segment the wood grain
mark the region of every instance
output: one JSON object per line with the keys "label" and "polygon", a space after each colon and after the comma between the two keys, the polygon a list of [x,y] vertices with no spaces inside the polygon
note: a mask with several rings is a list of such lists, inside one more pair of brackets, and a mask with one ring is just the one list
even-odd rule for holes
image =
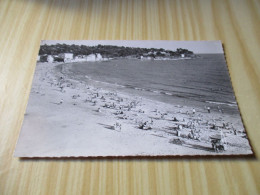
{"label": "wood grain", "polygon": [[[256,0],[199,0],[189,1],[181,0],[177,1],[169,0],[102,0],[93,1],[67,0],[0,0],[0,136],[0,194],[147,194],[260,194],[260,165],[258,157],[260,156],[260,54],[260,2]],[[248,134],[256,154],[256,159],[148,159],[109,159],[105,160],[97,159],[24,160],[12,157],[22,122],[28,98],[40,42],[43,39],[57,39],[62,40],[89,39],[170,40],[221,40],[224,44],[228,66],[235,92]]]}

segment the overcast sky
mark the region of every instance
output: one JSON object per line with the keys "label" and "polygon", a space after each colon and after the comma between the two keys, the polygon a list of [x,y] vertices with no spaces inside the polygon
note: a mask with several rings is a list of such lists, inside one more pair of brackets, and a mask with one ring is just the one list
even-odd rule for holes
{"label": "overcast sky", "polygon": [[178,48],[180,48],[187,49],[194,52],[195,53],[223,53],[223,49],[222,46],[221,41],[150,41],[152,40],[146,41],[140,41],[118,40],[68,40],[64,41],[60,40],[42,40],[41,45],[47,44],[48,45],[56,44],[58,43],[63,44],[63,43],[71,45],[71,44],[80,45],[95,46],[99,44],[104,45],[111,45],[122,46],[131,47],[152,48],[161,48],[174,51]]}

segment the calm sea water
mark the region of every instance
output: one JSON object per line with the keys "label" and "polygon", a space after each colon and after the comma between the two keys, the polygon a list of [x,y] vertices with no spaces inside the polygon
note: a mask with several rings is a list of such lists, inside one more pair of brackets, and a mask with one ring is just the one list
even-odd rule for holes
{"label": "calm sea water", "polygon": [[223,54],[209,54],[205,55],[201,55],[201,58],[186,60],[160,60],[144,61],[132,59],[122,59],[103,62],[91,62],[77,63],[73,64],[71,71],[77,75],[84,75],[86,79],[98,81],[113,84],[126,92],[144,95],[146,97],[164,102],[176,104],[202,107],[209,106],[213,109],[215,109],[219,106],[226,111],[234,113],[238,112],[237,106],[225,60]]}

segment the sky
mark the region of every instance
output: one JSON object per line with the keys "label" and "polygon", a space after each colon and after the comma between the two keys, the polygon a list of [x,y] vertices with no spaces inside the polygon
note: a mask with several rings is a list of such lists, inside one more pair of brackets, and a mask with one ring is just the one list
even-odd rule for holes
{"label": "sky", "polygon": [[174,51],[178,48],[180,48],[187,49],[194,52],[195,53],[223,53],[223,50],[221,41],[170,41],[166,40],[162,41],[160,40],[156,41],[132,40],[134,41],[126,40],[43,40],[42,42],[41,40],[41,45],[48,44],[46,45],[51,45],[59,43],[64,45],[64,43],[69,45],[71,44],[80,45],[95,46],[99,44],[104,45],[112,45],[130,47],[152,48],[161,48]]}

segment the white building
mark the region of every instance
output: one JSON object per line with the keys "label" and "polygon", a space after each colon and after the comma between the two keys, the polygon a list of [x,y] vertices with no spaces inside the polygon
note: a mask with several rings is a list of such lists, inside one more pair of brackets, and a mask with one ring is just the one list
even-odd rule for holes
{"label": "white building", "polygon": [[64,60],[64,62],[72,61],[73,59],[73,53],[62,53],[58,55],[59,58],[63,58]]}
{"label": "white building", "polygon": [[87,56],[86,57],[86,61],[96,61],[96,55],[95,54],[91,54]]}
{"label": "white building", "polygon": [[92,62],[99,61],[105,61],[109,59],[107,58],[103,58],[101,54],[99,53],[95,54],[90,54],[86,56],[84,55],[79,55],[75,57],[72,61],[79,62],[88,61]]}
{"label": "white building", "polygon": [[96,61],[101,61],[102,59],[102,55],[98,53],[96,55]]}
{"label": "white building", "polygon": [[64,53],[64,60],[72,60],[73,58],[73,53]]}
{"label": "white building", "polygon": [[47,60],[47,62],[52,63],[53,63],[54,59],[55,58],[51,55],[48,55]]}

